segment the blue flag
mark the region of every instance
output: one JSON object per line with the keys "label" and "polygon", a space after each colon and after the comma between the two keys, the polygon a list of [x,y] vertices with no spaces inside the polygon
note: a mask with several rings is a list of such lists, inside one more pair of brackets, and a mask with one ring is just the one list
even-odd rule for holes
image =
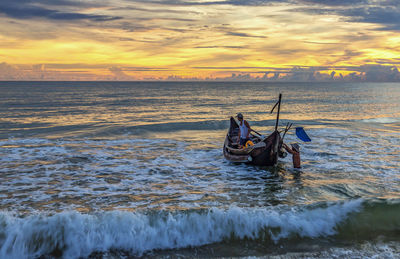
{"label": "blue flag", "polygon": [[301,140],[305,142],[311,142],[311,139],[310,138],[304,130],[303,127],[296,127],[296,136]]}

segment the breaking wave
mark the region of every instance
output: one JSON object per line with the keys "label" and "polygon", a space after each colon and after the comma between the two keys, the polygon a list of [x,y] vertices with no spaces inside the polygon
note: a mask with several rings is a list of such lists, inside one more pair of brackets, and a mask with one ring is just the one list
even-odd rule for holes
{"label": "breaking wave", "polygon": [[238,208],[234,207],[227,209],[210,208],[206,210],[129,212],[121,211],[100,212],[91,214],[83,214],[76,212],[63,212],[52,215],[40,214],[21,217],[10,212],[1,212],[0,217],[0,258],[15,258],[38,257],[42,255],[55,255],[67,258],[87,257],[94,252],[105,252],[112,249],[128,251],[136,256],[157,249],[171,249],[193,247],[225,241],[247,239],[277,244],[288,239],[299,238],[318,238],[331,236],[348,239],[358,238],[363,235],[355,235],[354,233],[372,232],[384,235],[387,231],[391,232],[400,230],[400,219],[397,215],[400,211],[400,203],[387,201],[370,201],[354,200],[345,202],[326,203],[303,207]]}

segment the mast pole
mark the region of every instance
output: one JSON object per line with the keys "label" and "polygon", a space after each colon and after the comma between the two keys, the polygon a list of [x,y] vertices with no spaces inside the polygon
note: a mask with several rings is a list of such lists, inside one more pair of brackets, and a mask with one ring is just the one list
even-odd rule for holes
{"label": "mast pole", "polygon": [[276,120],[275,131],[277,131],[278,126],[279,122],[280,108],[282,95],[280,92],[279,96],[278,105],[277,117]]}

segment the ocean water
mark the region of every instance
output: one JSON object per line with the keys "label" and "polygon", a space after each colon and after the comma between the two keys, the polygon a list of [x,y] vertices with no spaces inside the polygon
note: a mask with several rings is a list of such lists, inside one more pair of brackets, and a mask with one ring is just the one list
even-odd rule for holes
{"label": "ocean water", "polygon": [[[290,83],[220,82],[0,82],[0,258],[130,258],[135,257],[174,258],[210,257],[337,258],[400,258],[400,83]],[[241,111],[254,129],[267,135],[274,129],[275,114],[268,114],[279,94],[283,94],[280,128],[291,122],[296,126],[303,126],[312,139],[311,143],[302,143],[291,130],[285,137],[285,143],[300,142],[303,169],[299,172],[292,170],[291,157],[282,158],[276,167],[266,168],[227,162],[223,157],[222,146],[229,124],[229,117]]]}

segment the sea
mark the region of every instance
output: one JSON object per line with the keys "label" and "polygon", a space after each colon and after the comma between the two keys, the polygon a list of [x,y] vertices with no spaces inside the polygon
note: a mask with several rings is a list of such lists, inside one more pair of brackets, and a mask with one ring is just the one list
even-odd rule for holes
{"label": "sea", "polygon": [[[233,258],[400,258],[400,83],[368,83],[320,82],[304,83],[282,82],[0,82],[0,258]],[[282,98],[279,130],[283,130],[288,122],[294,124],[283,140],[288,144],[296,142],[300,145],[302,169],[294,171],[290,155],[280,160],[276,167],[260,167],[229,162],[224,158],[222,149],[231,116],[242,113],[253,129],[266,136],[274,130],[276,111],[269,113],[281,92]],[[303,127],[313,141],[303,142],[295,136],[295,127]]]}

